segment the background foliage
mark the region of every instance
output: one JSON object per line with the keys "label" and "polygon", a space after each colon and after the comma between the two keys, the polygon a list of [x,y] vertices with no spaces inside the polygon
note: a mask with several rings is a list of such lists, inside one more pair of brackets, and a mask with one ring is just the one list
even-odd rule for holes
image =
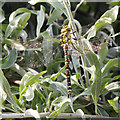
{"label": "background foliage", "polygon": [[[0,77],[1,86],[0,87],[1,94],[0,99],[0,107],[2,107],[3,112],[23,112],[27,114],[30,113],[35,112],[34,117],[37,118],[39,117],[38,113],[43,112],[52,112],[49,116],[51,118],[62,112],[66,113],[71,112],[79,112],[84,118],[84,114],[92,115],[97,114],[110,117],[119,117],[120,111],[119,97],[120,83],[119,81],[120,77],[119,73],[120,69],[120,45],[119,26],[120,28],[119,19],[119,2],[113,3],[89,3],[85,2],[81,3],[73,2],[71,4],[71,9],[69,9],[69,5],[61,2],[54,2],[48,1],[44,2],[31,0],[29,3],[1,3],[0,16],[0,38],[1,42]],[[76,25],[77,29],[75,33],[79,37],[78,41],[72,40],[73,43],[77,49],[70,47],[71,73],[72,89],[73,97],[67,99],[67,92],[64,62],[64,54],[61,46],[59,40],[60,31],[62,26],[69,23],[72,25]],[[74,21],[74,23],[70,22],[71,17]]]}

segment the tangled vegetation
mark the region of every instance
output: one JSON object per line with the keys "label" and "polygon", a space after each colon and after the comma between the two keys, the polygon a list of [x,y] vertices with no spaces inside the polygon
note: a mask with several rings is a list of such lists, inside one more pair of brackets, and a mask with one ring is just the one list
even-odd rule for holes
{"label": "tangled vegetation", "polygon": [[[102,3],[102,5],[107,5],[106,9],[103,13],[91,9],[95,4],[87,2],[83,0],[80,3],[76,2],[69,2],[69,0],[56,1],[48,0],[44,2],[41,0],[31,0],[27,3],[24,3],[25,7],[18,8],[7,14],[7,8],[3,8],[6,4],[8,5],[11,3],[4,3],[0,10],[0,38],[1,46],[0,73],[0,92],[1,90],[0,99],[1,117],[5,119],[10,118],[24,118],[32,116],[38,119],[47,118],[84,118],[82,119],[89,118],[119,117],[120,115],[119,93],[120,87],[120,73],[119,75],[120,67],[120,51],[119,32],[117,28],[119,28],[119,2],[106,3]],[[61,29],[63,25],[68,25],[72,30],[71,35],[72,45],[69,47],[70,51],[70,60],[71,76],[72,96],[68,99],[67,84],[65,71],[64,55],[63,50],[60,44],[60,37],[59,39]],[[15,113],[18,115],[15,116],[11,113]],[[11,115],[5,114],[9,112]],[[15,6],[16,3],[12,4]]]}

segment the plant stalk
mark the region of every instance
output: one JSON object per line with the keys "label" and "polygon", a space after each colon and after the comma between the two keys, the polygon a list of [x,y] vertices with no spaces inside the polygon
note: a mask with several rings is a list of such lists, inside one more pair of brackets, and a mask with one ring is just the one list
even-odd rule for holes
{"label": "plant stalk", "polygon": [[70,23],[72,27],[73,31],[77,31],[75,32],[75,36],[78,42],[80,49],[83,50],[83,54],[81,54],[81,58],[84,72],[85,78],[87,84],[87,88],[90,84],[89,81],[88,73],[85,68],[86,64],[85,60],[85,56],[82,44],[81,40],[79,38],[78,34],[74,21],[71,11],[69,4],[70,3],[69,0],[63,0],[64,5],[67,11],[69,20],[70,20]]}

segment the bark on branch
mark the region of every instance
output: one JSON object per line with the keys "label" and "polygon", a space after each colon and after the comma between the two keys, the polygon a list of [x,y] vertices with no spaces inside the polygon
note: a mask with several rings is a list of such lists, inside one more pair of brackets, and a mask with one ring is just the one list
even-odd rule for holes
{"label": "bark on branch", "polygon": [[[31,118],[34,116],[30,115],[26,115],[23,113],[3,113],[0,117],[2,117],[2,119],[13,118]],[[66,118],[82,118],[82,116],[78,113],[61,113],[54,118],[64,119],[63,118],[65,119]],[[93,119],[99,119],[112,120],[116,120],[120,118],[107,117],[98,115],[86,115],[86,113],[84,117],[86,118]],[[40,117],[41,118],[45,118],[50,115],[50,112],[45,112],[47,113],[39,113]]]}

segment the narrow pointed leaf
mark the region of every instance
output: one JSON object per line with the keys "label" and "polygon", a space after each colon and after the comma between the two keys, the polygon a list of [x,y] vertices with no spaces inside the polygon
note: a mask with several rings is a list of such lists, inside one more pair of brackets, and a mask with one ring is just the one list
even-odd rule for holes
{"label": "narrow pointed leaf", "polygon": [[102,76],[104,76],[112,67],[116,66],[120,66],[120,59],[118,58],[114,59],[109,60],[107,64],[103,67],[101,71],[102,71]]}
{"label": "narrow pointed leaf", "polygon": [[41,28],[43,25],[45,18],[44,8],[45,9],[42,5],[40,11],[37,12],[37,22],[36,35],[38,37],[40,33]]}
{"label": "narrow pointed leaf", "polygon": [[49,19],[48,18],[48,23],[46,24],[51,24],[53,22],[62,15],[63,11],[57,10],[55,9],[52,13]]}

